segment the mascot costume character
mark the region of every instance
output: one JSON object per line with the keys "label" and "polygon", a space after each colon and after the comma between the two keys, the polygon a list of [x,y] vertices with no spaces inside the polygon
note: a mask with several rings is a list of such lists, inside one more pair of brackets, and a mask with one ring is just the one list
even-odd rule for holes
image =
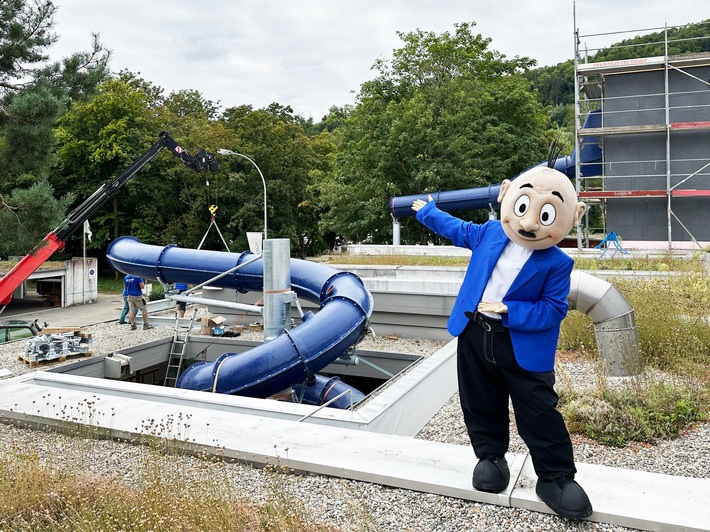
{"label": "mascot costume character", "polygon": [[505,180],[500,189],[501,218],[481,225],[459,219],[437,208],[432,198],[415,200],[412,205],[418,221],[436,233],[451,240],[456,246],[470,249],[472,253],[466,274],[447,324],[448,331],[457,338],[458,386],[465,424],[478,462],[474,469],[472,482],[475,489],[488,492],[501,492],[508,487],[510,476],[505,456],[509,443],[509,397],[512,403],[518,431],[529,450],[537,477],[536,492],[542,501],[558,514],[570,518],[579,519],[591,516],[592,507],[587,494],[574,479],[576,471],[571,440],[561,415],[556,408],[558,397],[554,389],[554,361],[561,322],[568,311],[567,299],[573,260],[556,246],[580,220],[585,211],[585,204],[578,201],[574,187],[565,175],[549,167],[536,167],[523,173],[513,181]]}

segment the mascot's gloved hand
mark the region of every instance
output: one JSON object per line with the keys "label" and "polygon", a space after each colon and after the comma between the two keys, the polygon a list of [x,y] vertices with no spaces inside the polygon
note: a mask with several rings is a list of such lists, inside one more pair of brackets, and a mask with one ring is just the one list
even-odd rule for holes
{"label": "mascot's gloved hand", "polygon": [[[422,207],[426,205],[427,201],[421,200],[421,199],[414,200],[414,201],[412,205],[412,209],[416,212],[418,212]],[[433,201],[432,195],[428,195],[428,201]]]}
{"label": "mascot's gloved hand", "polygon": [[478,306],[478,312],[487,312],[500,314],[504,314],[508,312],[508,307],[501,302],[491,302],[481,301]]}

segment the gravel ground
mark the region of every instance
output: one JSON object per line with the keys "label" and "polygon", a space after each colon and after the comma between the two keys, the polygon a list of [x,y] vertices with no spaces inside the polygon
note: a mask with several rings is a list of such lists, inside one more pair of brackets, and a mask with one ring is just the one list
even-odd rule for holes
{"label": "gravel ground", "polygon": [[[253,468],[242,464],[215,463],[194,457],[172,456],[162,464],[164,473],[187,479],[206,474],[230,482],[246,499],[257,502],[273,499],[275,493],[287,496],[317,521],[346,530],[395,532],[408,531],[539,530],[622,531],[628,528],[589,522],[575,522],[551,515],[466,501],[354,481],[311,475],[292,475],[280,472]],[[130,482],[136,482],[146,460],[156,460],[156,456],[144,447],[124,442],[88,439],[0,424],[0,447],[6,452],[33,450],[50,465],[68,470],[116,475]],[[674,475],[703,478],[710,478],[710,423],[703,423],[689,430],[679,439],[654,445],[638,444],[621,449],[602,446],[582,437],[573,437],[576,461]],[[173,335],[169,326],[131,332],[127,326],[111,322],[88,327],[93,339],[91,349],[95,356],[111,353],[122,348]],[[458,403],[458,396],[454,396],[424,428],[417,438],[469,446]],[[368,336],[361,345],[361,349],[429,355],[442,346],[443,342]],[[573,359],[559,362],[557,370],[558,382],[575,388],[588,387],[598,380],[595,364]],[[16,357],[25,348],[23,343],[0,345],[0,368],[8,368],[16,375],[34,370]],[[515,431],[511,430],[511,452],[526,452],[525,446]],[[246,330],[241,337],[246,340],[261,340],[260,333]]]}

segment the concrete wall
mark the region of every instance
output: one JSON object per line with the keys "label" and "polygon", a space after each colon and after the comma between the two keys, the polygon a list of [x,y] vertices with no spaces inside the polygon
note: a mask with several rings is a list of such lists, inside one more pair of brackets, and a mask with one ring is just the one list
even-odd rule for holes
{"label": "concrete wall", "polygon": [[65,306],[78,305],[95,302],[98,297],[98,263],[97,258],[91,257],[87,257],[85,261],[82,257],[75,257],[66,262],[67,266],[67,270],[65,286]]}

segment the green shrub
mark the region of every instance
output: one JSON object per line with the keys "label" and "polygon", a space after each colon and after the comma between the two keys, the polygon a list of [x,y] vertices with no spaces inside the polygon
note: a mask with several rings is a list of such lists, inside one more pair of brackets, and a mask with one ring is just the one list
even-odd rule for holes
{"label": "green shrub", "polygon": [[562,322],[561,327],[558,348],[567,351],[577,351],[583,354],[591,357],[598,356],[593,323],[587,315],[582,312],[575,310],[571,310]]}
{"label": "green shrub", "polygon": [[707,390],[698,387],[680,386],[654,382],[646,386],[630,385],[617,392],[606,388],[600,393],[582,396],[574,393],[561,394],[560,409],[565,418],[569,432],[585,435],[604,444],[615,446],[627,446],[631,441],[653,443],[660,439],[670,439],[678,436],[683,428],[690,424],[707,419],[709,408]]}
{"label": "green shrub", "polygon": [[149,298],[150,301],[155,301],[159,300],[164,299],[165,295],[165,291],[164,286],[160,283],[152,282],[152,289]]}

